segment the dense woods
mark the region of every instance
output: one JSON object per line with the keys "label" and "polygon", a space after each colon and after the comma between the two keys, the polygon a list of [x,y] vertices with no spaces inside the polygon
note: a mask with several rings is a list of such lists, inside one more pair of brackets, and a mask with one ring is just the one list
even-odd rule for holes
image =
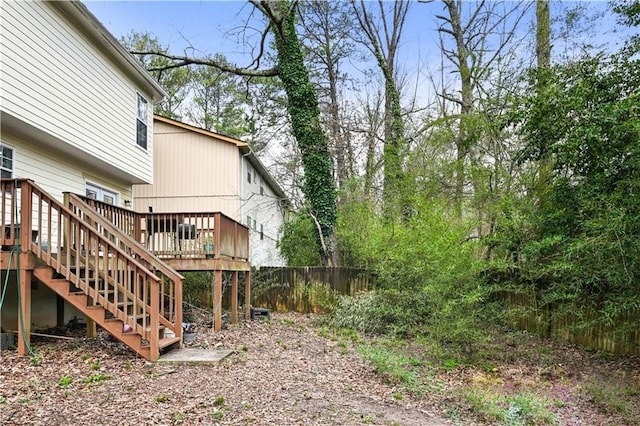
{"label": "dense woods", "polygon": [[[223,55],[196,57],[174,54],[151,35],[132,34],[125,42],[173,95],[157,111],[249,141],[257,152],[277,157],[271,166],[297,207],[282,231],[280,250],[292,266],[327,264],[366,268],[375,272],[380,287],[375,293],[342,300],[333,307],[334,325],[407,336],[425,333],[443,346],[470,352],[485,338],[486,320],[506,325],[518,314],[502,303],[504,294],[528,294],[536,307],[553,307],[553,316],[574,315],[576,328],[613,324],[620,335],[640,329],[640,258],[640,74],[638,33],[640,1],[628,0],[599,5],[599,15],[585,2],[572,7],[553,2],[444,1],[440,3],[400,2],[250,0],[262,25],[252,52],[259,52],[250,67],[231,65]],[[410,74],[399,60],[403,47],[403,28],[407,14],[425,14],[424,32],[432,31],[434,44],[423,47],[440,58],[419,71],[430,84],[413,88]],[[598,45],[589,32],[594,19],[618,24],[616,38],[624,43]]]}

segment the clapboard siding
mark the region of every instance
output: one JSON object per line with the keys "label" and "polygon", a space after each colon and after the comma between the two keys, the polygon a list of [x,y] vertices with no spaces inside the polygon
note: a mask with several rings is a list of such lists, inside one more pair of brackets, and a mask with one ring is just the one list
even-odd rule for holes
{"label": "clapboard siding", "polygon": [[136,95],[139,90],[149,101],[148,140],[152,142],[152,104],[150,95],[141,91],[132,80],[95,45],[64,18],[49,4],[42,2],[1,2],[2,15],[0,48],[2,52],[0,63],[2,67],[2,110],[25,123],[45,132],[83,152],[115,166],[138,181],[150,182],[153,174],[152,155],[153,144],[149,143],[147,152],[136,145]]}
{"label": "clapboard siding", "polygon": [[239,162],[237,145],[223,141],[162,122],[156,122],[154,138],[155,149],[154,156],[155,171],[153,185],[134,185],[135,210],[147,211],[149,205],[157,212],[214,212],[219,211],[239,222],[238,211],[239,199],[238,184]]}
{"label": "clapboard siding", "polygon": [[14,148],[14,176],[32,179],[35,183],[60,201],[63,201],[63,193],[68,192],[84,194],[86,181],[90,181],[120,194],[121,207],[124,199],[131,199],[131,185],[126,182],[110,176],[96,174],[96,170],[89,165],[83,165],[53,151],[49,151],[31,141],[24,140],[14,135],[2,133],[2,143]]}
{"label": "clapboard siding", "polygon": [[[280,236],[281,228],[285,219],[285,210],[282,204],[282,198],[278,196],[265,177],[261,172],[251,165],[247,157],[240,153],[241,169],[239,178],[243,202],[241,204],[241,217],[239,221],[246,224],[250,229],[250,257],[252,265],[265,266],[285,266],[286,262],[280,255],[277,246]],[[253,178],[249,184],[247,175],[250,170]],[[251,217],[253,223],[247,223],[247,216]]]}

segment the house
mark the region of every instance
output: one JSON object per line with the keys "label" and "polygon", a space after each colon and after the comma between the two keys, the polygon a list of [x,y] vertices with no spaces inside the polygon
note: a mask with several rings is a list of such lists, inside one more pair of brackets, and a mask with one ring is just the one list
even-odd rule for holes
{"label": "house", "polygon": [[134,204],[138,211],[162,211],[166,212],[187,211],[220,211],[232,219],[246,225],[249,229],[249,256],[253,266],[283,266],[284,262],[277,249],[281,226],[284,222],[288,211],[289,201],[281,188],[245,142],[171,119],[154,115],[154,179],[152,185],[140,184],[134,186]]}
{"label": "house", "polygon": [[[99,325],[146,359],[157,360],[161,349],[182,343],[182,277],[176,270],[214,270],[215,325],[220,329],[222,270],[232,271],[237,294],[238,272],[245,272],[245,308],[248,317],[249,285],[248,229],[218,212],[204,212],[192,217],[187,214],[137,213],[133,211],[133,184],[153,183],[153,105],[167,94],[80,1],[42,1],[34,2],[0,2],[0,52],[1,173],[3,226],[0,235],[0,268],[7,293],[0,310],[2,329],[18,331],[18,352],[27,354],[31,329],[64,324],[75,317],[85,319],[90,333]],[[212,238],[218,245],[210,254],[195,246],[196,232],[199,239]],[[237,297],[232,303],[232,320],[237,320]]]}

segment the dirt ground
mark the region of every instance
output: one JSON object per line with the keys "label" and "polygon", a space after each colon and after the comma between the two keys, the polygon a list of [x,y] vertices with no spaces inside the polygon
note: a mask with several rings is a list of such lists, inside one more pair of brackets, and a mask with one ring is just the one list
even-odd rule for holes
{"label": "dirt ground", "polygon": [[194,346],[235,349],[234,353],[218,366],[171,366],[148,363],[105,336],[95,339],[81,339],[70,342],[43,342],[34,346],[40,361],[35,362],[12,351],[3,351],[0,366],[1,425],[77,425],[169,425],[174,424],[197,425],[235,424],[278,425],[345,425],[368,424],[437,425],[451,424],[436,416],[431,407],[409,398],[399,401],[393,398],[394,387],[382,383],[372,367],[366,364],[353,348],[342,346],[315,333],[308,316],[292,315],[273,315],[270,322],[255,321],[228,328],[219,333],[197,331]]}
{"label": "dirt ground", "polygon": [[[553,398],[558,424],[579,425],[633,424],[633,413],[621,415],[603,409],[598,400],[589,400],[581,390],[587,377],[620,377],[631,398],[635,389],[640,390],[640,364],[636,358],[621,363],[619,358],[611,359],[575,349],[576,353],[549,344],[544,351],[528,349],[536,356],[512,356],[496,361],[498,367],[483,368],[453,365],[446,369],[429,368],[422,371],[431,383],[440,383],[438,390],[428,391],[419,397],[403,388],[401,384],[393,385],[362,357],[356,347],[362,343],[332,337],[321,331],[310,316],[298,314],[272,314],[271,322],[255,321],[228,327],[218,334],[200,327],[191,346],[234,349],[234,353],[217,366],[161,365],[147,362],[107,336],[67,341],[33,338],[37,358],[18,356],[15,351],[2,351],[0,366],[0,424],[5,425],[174,425],[354,425],[367,424],[390,425],[452,425],[489,424],[493,421],[474,412],[461,394],[482,386],[506,392],[519,392],[530,386]],[[523,339],[516,339],[506,352],[519,355],[525,348]],[[632,403],[625,410],[640,408]]]}

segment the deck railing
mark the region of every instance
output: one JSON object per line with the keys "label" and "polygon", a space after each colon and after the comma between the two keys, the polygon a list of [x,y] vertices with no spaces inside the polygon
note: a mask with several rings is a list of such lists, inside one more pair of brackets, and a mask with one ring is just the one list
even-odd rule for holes
{"label": "deck railing", "polygon": [[76,196],[97,210],[100,215],[110,218],[113,223],[156,256],[163,259],[170,259],[179,258],[184,259],[217,258],[221,257],[245,260],[249,259],[249,231],[247,227],[219,212],[195,212],[161,213],[156,212],[140,213],[84,197]]}
{"label": "deck railing", "polygon": [[[123,232],[114,223],[118,223],[125,226],[125,229],[133,229],[135,215],[124,213],[115,208],[111,209],[104,209],[96,211],[95,207],[84,202],[82,198],[74,194],[65,193],[66,203],[72,211],[93,225],[97,231],[107,238],[125,252],[134,258],[160,278],[160,313],[161,311],[160,321],[162,325],[174,331],[176,337],[180,337],[182,332],[182,310],[178,308],[182,306],[182,287],[183,277],[164,262],[150,253],[132,237]],[[106,212],[107,218],[112,217],[117,222],[103,221],[102,216]]]}

